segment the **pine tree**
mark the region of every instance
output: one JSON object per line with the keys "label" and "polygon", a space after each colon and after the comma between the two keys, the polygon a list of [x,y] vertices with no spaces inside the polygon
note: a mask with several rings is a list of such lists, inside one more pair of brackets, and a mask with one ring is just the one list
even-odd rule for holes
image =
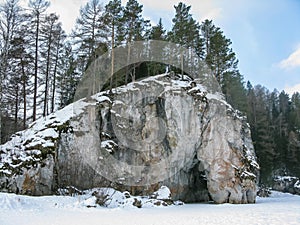
{"label": "pine tree", "polygon": [[235,108],[243,112],[244,113],[246,113],[247,109],[247,101],[246,90],[244,86],[243,76],[238,72],[240,71],[236,71],[232,72],[226,72],[223,74],[222,91],[226,97],[226,101],[230,104]]}
{"label": "pine tree", "polygon": [[271,175],[275,167],[275,163],[276,153],[275,148],[276,146],[273,134],[274,132],[274,128],[270,120],[269,105],[269,93],[267,89],[259,85],[255,86],[253,89],[248,82],[248,96],[249,112],[248,112],[251,129],[252,136],[258,159],[260,165],[262,165],[261,172],[260,181],[265,184],[269,184],[272,178]]}
{"label": "pine tree", "polygon": [[[144,20],[142,16],[143,5],[141,5],[135,0],[129,0],[126,4],[124,11],[122,20],[123,24],[123,28],[124,33],[123,35],[125,40],[128,47],[127,56],[127,65],[130,65],[129,64],[131,57],[134,53],[131,52],[131,47],[130,45],[132,41],[138,41],[143,40],[145,31],[146,27],[147,28],[149,21]],[[135,73],[135,68],[139,65],[133,65],[131,69],[129,66],[127,66],[127,68],[125,78],[125,83],[126,85],[128,83],[129,71],[132,79],[134,82],[136,74]]]}
{"label": "pine tree", "polygon": [[[42,67],[41,71],[44,76],[44,84],[45,86],[43,100],[43,116],[49,115],[49,105],[51,107],[50,111],[53,112],[54,110],[54,105],[55,85],[56,75],[58,63],[58,54],[61,47],[60,42],[63,37],[63,31],[61,25],[58,21],[58,16],[55,14],[50,14],[45,17],[45,20],[41,27],[41,55],[43,58]],[[54,89],[50,93],[50,89]],[[49,103],[50,99],[51,100],[50,105]]]}
{"label": "pine tree", "polygon": [[220,28],[215,27],[215,26],[212,21],[213,20],[205,20],[201,25],[200,27],[201,35],[203,39],[204,45],[204,56],[205,58],[209,56],[211,52],[211,40],[212,38],[215,34],[216,33],[220,31]]}
{"label": "pine tree", "polygon": [[63,29],[62,28],[60,23],[59,23],[56,30],[55,34],[56,38],[55,37],[54,47],[55,51],[53,57],[54,55],[53,61],[54,59],[53,66],[53,79],[50,81],[52,82],[51,87],[52,91],[51,100],[51,113],[55,111],[58,108],[59,104],[58,100],[56,98],[59,94],[57,90],[58,77],[59,75],[60,74],[64,72],[64,62],[61,60],[65,57],[64,53],[65,45],[65,40],[67,37]]}
{"label": "pine tree", "polygon": [[32,12],[33,26],[35,29],[34,35],[35,37],[35,55],[34,60],[35,64],[34,69],[34,89],[33,94],[34,92],[33,101],[33,121],[35,121],[37,117],[37,110],[38,90],[38,83],[39,55],[39,47],[40,31],[41,19],[44,15],[43,14],[50,5],[50,2],[49,2],[45,0],[30,0],[29,2],[29,6]]}
{"label": "pine tree", "polygon": [[285,165],[288,171],[293,175],[299,177],[300,175],[300,136],[299,132],[294,131],[290,131],[289,134],[288,139],[288,143],[287,147],[286,152],[287,157],[286,158]]}
{"label": "pine tree", "polygon": [[274,118],[274,133],[276,146],[275,150],[277,154],[276,161],[278,166],[281,167],[285,167],[284,165],[286,161],[287,154],[288,140],[289,133],[288,120],[288,116],[290,111],[289,98],[288,94],[287,94],[283,91],[279,94],[278,99],[278,116]]}
{"label": "pine tree", "polygon": [[114,68],[114,49],[116,45],[120,39],[118,33],[121,33],[119,29],[121,26],[122,12],[123,10],[121,4],[121,0],[112,0],[105,6],[105,10],[104,19],[105,23],[108,27],[111,35],[110,37],[111,41],[111,64],[110,85],[110,92],[112,89],[113,82]]}
{"label": "pine tree", "polygon": [[183,72],[184,73],[183,69],[184,61],[189,63],[193,62],[192,53],[193,52],[200,56],[202,49],[202,43],[201,39],[199,35],[199,24],[195,21],[190,13],[191,6],[188,6],[181,2],[176,6],[174,6],[176,14],[172,20],[173,24],[172,29],[168,34],[168,39],[173,42],[178,44],[183,47],[189,49],[189,54],[184,56],[182,50],[180,50],[181,72],[183,76]]}
{"label": "pine tree", "polygon": [[[13,86],[18,85],[19,76],[17,78],[15,77],[16,73],[15,68],[16,65],[13,60],[14,56],[11,52],[13,39],[17,36],[17,32],[21,25],[22,19],[22,10],[20,6],[18,0],[5,0],[0,6],[0,141],[5,141],[9,135],[17,130],[18,116],[16,116],[18,112],[16,110],[19,106],[20,94],[18,86],[18,91],[12,90]],[[12,125],[10,125],[10,121],[14,121]]]}
{"label": "pine tree", "polygon": [[73,102],[73,100],[76,90],[77,85],[81,77],[81,76],[77,70],[77,62],[73,53],[71,43],[67,43],[64,45],[64,49],[60,58],[60,63],[62,66],[60,70],[57,75],[57,87],[59,99],[59,108],[62,108]]}
{"label": "pine tree", "polygon": [[213,21],[205,20],[201,25],[201,33],[204,44],[204,58],[212,73],[216,78],[220,85],[221,85],[222,91],[225,95],[227,101],[235,107],[244,112],[247,110],[246,101],[246,91],[244,85],[243,77],[240,73],[238,69],[238,61],[235,54],[230,46],[231,44],[230,39],[226,38],[222,31],[211,22]]}
{"label": "pine tree", "polygon": [[[19,96],[15,100],[14,98],[9,101],[11,102],[15,102],[15,124],[18,125],[18,113],[19,109],[22,109],[23,113],[22,121],[23,119],[23,124],[22,128],[25,129],[27,120],[27,100],[28,96],[32,93],[31,89],[32,85],[30,79],[32,76],[31,72],[34,66],[32,62],[33,62],[33,58],[27,50],[28,46],[28,40],[21,36],[21,29],[20,31],[20,35],[16,36],[11,42],[12,45],[10,50],[11,58],[11,63],[14,67],[14,73],[16,74],[11,74],[9,81],[9,83],[14,84],[12,87],[13,91],[13,96]],[[18,106],[23,102],[23,106]],[[22,35],[25,31],[23,30]]]}
{"label": "pine tree", "polygon": [[[148,39],[148,50],[150,55],[156,48],[156,43],[154,42],[155,43],[151,42],[157,40],[162,41],[166,40],[166,31],[162,23],[162,19],[159,19],[159,21],[157,25],[152,27],[149,32]],[[154,61],[157,59],[153,58],[152,61],[153,62],[149,62],[145,63],[147,68],[147,74],[150,75],[155,75],[163,73],[165,71],[166,65]],[[160,55],[156,56],[158,55],[154,56],[157,57],[163,58],[164,56],[164,50],[162,50]],[[156,51],[155,50],[156,54],[160,54]]]}
{"label": "pine tree", "polygon": [[190,13],[191,6],[188,6],[181,2],[176,6],[174,6],[176,14],[172,20],[173,24],[172,29],[169,33],[168,35],[170,40],[181,45],[182,46],[189,48],[190,47],[196,50],[199,39],[199,24],[193,18],[191,14]]}
{"label": "pine tree", "polygon": [[154,40],[165,40],[166,38],[166,30],[165,30],[163,25],[162,23],[162,19],[160,18],[158,23],[157,25],[152,27],[150,31],[149,39]]}
{"label": "pine tree", "polygon": [[96,52],[98,48],[102,43],[106,41],[107,33],[106,27],[103,18],[103,14],[104,10],[99,0],[90,0],[85,6],[80,9],[80,14],[76,21],[75,29],[73,30],[71,35],[74,40],[74,46],[77,46],[75,50],[74,49],[77,59],[78,67],[81,77],[91,62],[93,62],[97,56]]}
{"label": "pine tree", "polygon": [[289,118],[289,127],[292,129],[300,131],[300,93],[298,92],[297,92],[293,94],[291,98],[291,104],[290,108],[291,110]]}
{"label": "pine tree", "polygon": [[206,62],[209,66],[213,74],[221,85],[224,78],[224,72],[230,72],[234,73],[238,70],[237,67],[238,61],[236,58],[235,54],[230,47],[231,41],[224,36],[222,31],[214,26],[211,21],[205,20],[201,26],[201,30],[205,45],[205,58]]}

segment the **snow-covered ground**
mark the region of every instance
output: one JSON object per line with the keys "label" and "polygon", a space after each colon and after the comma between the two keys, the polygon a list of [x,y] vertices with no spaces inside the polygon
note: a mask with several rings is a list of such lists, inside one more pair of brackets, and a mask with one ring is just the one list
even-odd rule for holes
{"label": "snow-covered ground", "polygon": [[138,225],[149,224],[153,225],[176,224],[184,225],[207,224],[266,224],[270,225],[275,224],[300,224],[300,196],[273,192],[270,198],[258,198],[256,204],[241,205],[221,204],[223,205],[209,204],[191,204],[142,208],[130,207],[106,208],[102,207],[92,208],[86,208],[84,196],[71,197],[61,196],[33,197],[23,196],[12,194],[0,193],[0,225],[7,225],[84,225],[100,224],[103,225],[116,225],[120,224],[125,225]]}

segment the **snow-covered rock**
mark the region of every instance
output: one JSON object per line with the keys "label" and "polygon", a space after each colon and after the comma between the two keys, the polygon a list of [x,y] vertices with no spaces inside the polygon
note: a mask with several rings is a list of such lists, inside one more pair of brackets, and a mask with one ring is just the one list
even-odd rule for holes
{"label": "snow-covered rock", "polygon": [[[186,76],[182,80],[175,75],[163,74],[114,89],[112,93],[103,92],[80,100],[53,114],[37,121],[28,129],[13,136],[10,141],[0,147],[0,190],[11,192],[36,195],[51,194],[62,188],[72,185],[81,190],[106,186],[114,188],[122,192],[127,190],[134,195],[149,195],[164,185],[169,187],[172,198],[189,202],[213,200],[218,203],[254,203],[256,195],[256,176],[259,169],[256,159],[250,135],[250,130],[245,118],[225,101],[223,95],[203,85],[202,79],[192,79]],[[163,194],[161,189],[157,194]],[[137,199],[136,204],[141,200]]]}
{"label": "snow-covered rock", "polygon": [[275,176],[273,184],[272,189],[277,191],[286,192],[293,194],[297,194],[300,195],[300,179],[296,177],[290,176]]}
{"label": "snow-covered rock", "polygon": [[164,186],[162,186],[158,191],[154,192],[152,196],[150,197],[157,199],[170,199],[171,197],[171,193],[168,187]]}
{"label": "snow-covered rock", "polygon": [[[74,194],[70,193],[69,188],[65,189],[59,189],[59,195],[76,197],[80,199],[80,200],[74,204],[81,207],[94,208],[102,207],[113,208],[135,208],[133,207],[142,208],[148,208],[160,206],[178,205],[182,205],[183,203],[179,201],[174,201],[171,199],[169,187],[163,186],[160,189],[149,196],[134,196],[130,195],[127,191],[123,192],[118,191],[112,188],[95,188],[88,190],[81,191]],[[77,188],[72,187],[73,189]]]}

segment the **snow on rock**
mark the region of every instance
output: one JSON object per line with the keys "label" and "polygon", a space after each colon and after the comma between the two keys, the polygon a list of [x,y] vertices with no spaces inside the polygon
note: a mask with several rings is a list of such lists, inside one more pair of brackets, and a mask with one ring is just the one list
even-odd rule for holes
{"label": "snow on rock", "polygon": [[88,190],[78,192],[75,194],[71,194],[69,189],[62,189],[58,191],[62,195],[70,195],[79,199],[79,200],[73,204],[81,207],[94,208],[102,207],[113,208],[148,208],[160,206],[183,205],[183,203],[179,201],[174,202],[170,197],[170,191],[167,186],[162,186],[158,191],[149,196],[134,196],[130,195],[128,191],[122,192],[116,190],[112,188],[95,188]]}
{"label": "snow on rock", "polygon": [[298,180],[294,185],[294,187],[300,189],[300,180]]}
{"label": "snow on rock", "polygon": [[113,141],[111,140],[104,140],[106,141],[102,141],[101,144],[101,148],[105,148],[109,153],[112,153],[114,148],[118,145]]}
{"label": "snow on rock", "polygon": [[286,192],[293,194],[299,194],[300,196],[300,180],[298,177],[290,176],[276,176],[274,179],[272,189],[277,191]]}
{"label": "snow on rock", "polygon": [[296,194],[300,195],[300,179],[298,179],[298,180],[294,185],[294,190]]}
{"label": "snow on rock", "polygon": [[[49,194],[53,193],[54,177],[54,157],[57,152],[57,147],[59,143],[62,133],[69,134],[73,132],[72,126],[70,124],[71,119],[79,115],[84,112],[84,108],[91,104],[81,100],[73,104],[72,104],[44,118],[42,118],[29,125],[29,129],[24,130],[12,135],[10,141],[1,146],[0,151],[0,190],[5,191],[25,194],[40,195]],[[100,102],[110,101],[109,97],[95,95],[94,98]]]}
{"label": "snow on rock", "polygon": [[[174,200],[181,199],[188,202],[208,201],[210,197],[217,203],[254,203],[256,195],[256,176],[259,169],[253,147],[249,127],[244,116],[228,104],[216,85],[207,83],[205,77],[194,79],[172,73],[147,78],[115,89],[110,93],[102,92],[75,102],[56,112],[31,124],[29,128],[12,136],[11,140],[0,147],[0,190],[10,192],[34,195],[54,194],[60,187],[74,186],[81,190],[104,186],[112,187],[123,193],[127,189],[131,194],[148,196],[157,191],[157,200],[171,195]],[[142,199],[137,197],[132,200],[136,207],[147,204]],[[95,196],[86,202],[87,205]],[[168,186],[170,192],[163,186]]]}
{"label": "snow on rock", "polygon": [[171,197],[171,192],[169,188],[165,186],[162,186],[158,191],[154,192],[152,196],[150,197],[157,199],[170,199]]}
{"label": "snow on rock", "polygon": [[279,181],[284,181],[293,182],[291,181],[295,180],[299,178],[292,176],[276,176],[274,179],[274,180]]}

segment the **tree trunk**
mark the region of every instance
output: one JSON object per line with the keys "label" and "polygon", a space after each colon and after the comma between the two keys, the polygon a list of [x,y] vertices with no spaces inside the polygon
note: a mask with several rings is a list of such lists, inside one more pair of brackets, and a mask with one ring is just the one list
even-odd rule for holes
{"label": "tree trunk", "polygon": [[50,76],[49,77],[50,69],[50,62],[51,46],[51,33],[52,31],[50,30],[49,38],[48,43],[47,56],[46,65],[46,69],[45,86],[44,102],[44,106],[43,115],[44,117],[48,115],[48,86],[49,82],[48,80]]}
{"label": "tree trunk", "polygon": [[38,71],[38,48],[39,30],[39,12],[37,12],[36,32],[35,37],[35,58],[34,75],[34,91],[33,108],[33,121],[37,120],[36,119],[37,100],[37,95]]}
{"label": "tree trunk", "polygon": [[18,118],[19,102],[19,87],[17,83],[16,88],[16,93],[15,108],[14,123],[14,131],[17,131],[18,129],[17,124],[18,126]]}
{"label": "tree trunk", "polygon": [[2,63],[0,59],[0,144],[2,144],[2,83],[3,85],[2,80],[2,65],[1,65]]}
{"label": "tree trunk", "polygon": [[113,20],[112,27],[112,40],[111,42],[112,46],[111,59],[111,70],[110,85],[110,92],[112,92],[113,74],[114,76],[114,45],[115,33],[114,35],[115,25]]}
{"label": "tree trunk", "polygon": [[26,127],[26,116],[27,118],[26,112],[27,108],[26,93],[26,76],[24,67],[24,63],[22,59],[21,59],[22,75],[22,80],[23,96],[23,106],[24,110],[23,115],[23,129],[27,128]]}
{"label": "tree trunk", "polygon": [[184,80],[184,76],[183,67],[183,51],[181,46],[180,59],[181,57],[181,70],[182,80]]}
{"label": "tree trunk", "polygon": [[52,91],[51,104],[51,113],[55,112],[54,111],[55,103],[55,99],[56,83],[56,77],[57,69],[59,54],[59,49],[60,39],[60,35],[59,35],[57,47],[55,63],[53,75]]}
{"label": "tree trunk", "polygon": [[132,43],[128,42],[128,46],[127,59],[126,74],[125,81],[125,85],[128,84],[128,80],[129,70],[130,66],[129,65],[130,60],[131,48],[131,44]]}

